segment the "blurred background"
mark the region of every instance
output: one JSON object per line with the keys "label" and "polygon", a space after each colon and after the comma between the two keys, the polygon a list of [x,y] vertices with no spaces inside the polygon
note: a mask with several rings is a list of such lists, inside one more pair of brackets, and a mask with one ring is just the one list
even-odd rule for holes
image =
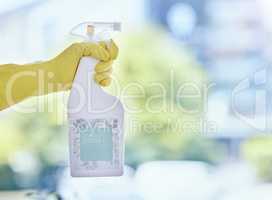
{"label": "blurred background", "polygon": [[[272,16],[271,11],[272,2],[268,0],[104,0],[97,1],[89,0],[69,1],[59,0],[11,0],[0,2],[0,63],[25,63],[49,59],[55,56],[72,43],[81,40],[68,34],[73,26],[85,21],[121,21],[123,31],[113,36],[120,49],[120,54],[114,68],[114,73],[123,89],[131,83],[139,83],[144,87],[145,95],[141,95],[141,91],[131,88],[126,92],[138,98],[122,99],[127,110],[142,109],[141,113],[126,112],[126,163],[125,174],[118,178],[107,178],[73,179],[69,176],[68,163],[68,136],[66,116],[66,105],[69,92],[28,99],[21,103],[34,111],[30,113],[20,113],[11,108],[0,113],[0,199],[74,199],[158,200],[162,199],[177,200],[241,200],[272,199],[272,139],[270,135],[271,108],[269,102],[269,79],[272,48]],[[153,88],[150,83],[159,83],[167,89],[164,98],[157,97],[148,107],[160,112],[151,112],[146,106],[147,101],[159,92]],[[176,94],[178,86],[183,83],[197,85],[200,91],[190,86],[185,88],[184,97],[178,100],[171,97],[172,93]],[[148,128],[150,123],[160,128]],[[108,88],[109,92],[115,94],[114,88]],[[42,113],[36,108],[42,108]]]}

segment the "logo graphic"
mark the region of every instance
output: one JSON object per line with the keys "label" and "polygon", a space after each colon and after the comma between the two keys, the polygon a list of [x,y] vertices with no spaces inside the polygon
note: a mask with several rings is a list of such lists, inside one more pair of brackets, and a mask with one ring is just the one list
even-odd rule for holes
{"label": "logo graphic", "polygon": [[[265,68],[256,72],[253,77],[250,77],[246,78],[240,82],[238,84],[233,90],[231,96],[231,107],[234,114],[237,118],[254,128],[258,130],[263,131],[267,130],[267,91],[265,87],[266,86],[267,78],[267,69]],[[251,99],[244,99],[244,102],[239,102],[240,105],[238,105],[238,99],[242,96],[244,92],[247,92],[254,93],[255,99],[254,97],[252,108],[253,106],[252,113],[245,113],[240,110],[240,108],[243,104],[247,104],[252,101],[249,100]]]}

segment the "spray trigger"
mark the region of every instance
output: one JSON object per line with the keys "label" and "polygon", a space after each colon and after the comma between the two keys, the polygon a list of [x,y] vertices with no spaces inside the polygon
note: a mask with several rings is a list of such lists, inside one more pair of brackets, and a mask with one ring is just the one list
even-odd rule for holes
{"label": "spray trigger", "polygon": [[91,38],[95,38],[95,40],[106,40],[110,39],[110,33],[114,32],[115,31],[121,31],[121,23],[119,22],[93,22],[89,21],[87,22],[83,22],[77,25],[71,29],[70,33],[71,35],[79,37],[85,40],[90,40]]}

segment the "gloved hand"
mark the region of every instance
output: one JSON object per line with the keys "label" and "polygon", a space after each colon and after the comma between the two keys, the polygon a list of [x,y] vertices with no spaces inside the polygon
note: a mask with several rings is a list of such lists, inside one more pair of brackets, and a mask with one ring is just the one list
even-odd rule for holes
{"label": "gloved hand", "polygon": [[54,92],[62,91],[70,89],[81,57],[86,56],[90,56],[100,61],[97,65],[95,69],[96,72],[94,76],[95,81],[102,86],[108,86],[111,82],[112,63],[116,58],[118,54],[118,48],[112,40],[109,44],[102,42],[98,44],[90,43],[77,43],[73,44],[62,52],[62,53],[53,59],[48,61],[30,64],[20,65],[14,64],[0,65],[0,110],[7,108],[31,96],[43,95]]}

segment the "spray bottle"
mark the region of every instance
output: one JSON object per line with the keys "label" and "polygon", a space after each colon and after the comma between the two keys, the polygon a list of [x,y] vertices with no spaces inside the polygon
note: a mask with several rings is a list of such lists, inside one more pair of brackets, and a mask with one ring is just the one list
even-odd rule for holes
{"label": "spray bottle", "polygon": [[[74,80],[68,102],[69,141],[70,164],[71,174],[74,177],[88,177],[111,176],[121,176],[123,173],[124,152],[123,141],[123,132],[124,110],[122,105],[119,99],[107,93],[94,81],[93,77],[96,65],[99,61],[90,57],[83,57],[80,61]],[[73,28],[71,34],[82,37],[88,42],[106,41],[110,39],[110,32],[120,30],[120,23],[108,23],[84,22]],[[86,32],[86,36],[75,33],[78,28],[83,28]]]}

